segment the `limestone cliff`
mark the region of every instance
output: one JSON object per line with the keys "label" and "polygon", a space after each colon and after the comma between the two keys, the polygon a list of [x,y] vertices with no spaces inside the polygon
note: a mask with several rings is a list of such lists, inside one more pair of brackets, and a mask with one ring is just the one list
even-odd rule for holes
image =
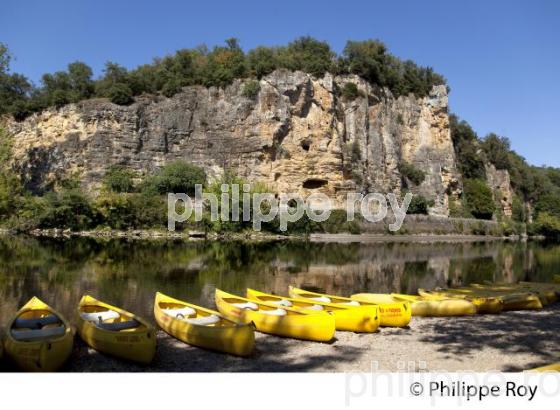
{"label": "limestone cliff", "polygon": [[493,164],[490,163],[486,165],[486,173],[488,186],[492,189],[496,203],[502,213],[507,217],[511,217],[513,208],[513,190],[511,184],[509,172],[506,170],[497,169]]}
{"label": "limestone cliff", "polygon": [[[402,192],[403,180],[398,165],[404,160],[425,172],[426,178],[420,186],[410,189],[434,200],[433,215],[448,215],[448,198],[456,194],[460,184],[448,122],[448,100],[445,86],[436,86],[426,98],[412,96],[394,98],[388,90],[375,87],[356,76],[344,76],[316,78],[302,72],[291,72],[279,70],[260,80],[260,90],[254,98],[245,97],[243,79],[223,89],[192,86],[170,98],[158,96],[141,97],[131,106],[117,106],[105,100],[90,100],[37,114],[20,123],[11,122],[8,129],[14,137],[14,167],[21,175],[26,187],[38,192],[70,173],[78,173],[84,186],[95,190],[109,164],[121,164],[134,168],[140,175],[151,172],[170,161],[183,159],[204,167],[211,177],[216,177],[229,168],[250,181],[262,181],[278,192],[297,192],[304,195],[319,191],[328,194],[340,204],[347,192]],[[343,98],[341,91],[347,82],[356,83],[360,95],[351,101]]]}

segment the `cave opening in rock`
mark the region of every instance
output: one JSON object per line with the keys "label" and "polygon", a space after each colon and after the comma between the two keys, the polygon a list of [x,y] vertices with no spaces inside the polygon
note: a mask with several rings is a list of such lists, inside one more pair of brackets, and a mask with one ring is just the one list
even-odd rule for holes
{"label": "cave opening in rock", "polygon": [[315,179],[308,179],[303,182],[303,188],[308,189],[317,189],[326,186],[328,183],[328,181],[323,179],[313,178]]}
{"label": "cave opening in rock", "polygon": [[308,140],[304,140],[301,142],[301,146],[303,150],[308,151],[310,150],[311,142]]}

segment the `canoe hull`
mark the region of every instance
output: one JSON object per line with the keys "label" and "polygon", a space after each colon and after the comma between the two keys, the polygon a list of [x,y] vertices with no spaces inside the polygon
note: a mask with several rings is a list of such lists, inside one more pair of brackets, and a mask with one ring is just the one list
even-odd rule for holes
{"label": "canoe hull", "polygon": [[[367,302],[360,302],[369,305],[378,307],[379,310],[380,326],[385,327],[405,327],[410,323],[412,312],[409,302],[397,301],[394,300],[389,303]],[[289,292],[290,296],[297,299],[312,300],[306,297],[306,293],[312,293],[317,296],[323,296],[337,300],[341,300],[342,304],[345,302],[350,302],[354,299],[350,298],[322,294],[318,293],[309,292],[289,286]],[[333,301],[333,305],[338,303]]]}
{"label": "canoe hull", "polygon": [[337,306],[332,304],[306,301],[307,300],[279,296],[260,292],[253,289],[247,289],[247,298],[258,301],[266,302],[272,299],[281,300],[286,300],[292,303],[291,309],[304,311],[311,313],[318,312],[305,305],[318,305],[322,307],[324,311],[333,315],[335,320],[335,326],[336,330],[360,333],[371,333],[377,331],[380,325],[380,318],[379,309],[374,306],[358,306],[354,307],[346,306]]}
{"label": "canoe hull", "polygon": [[504,304],[500,298],[494,297],[478,297],[475,295],[467,295],[444,291],[426,291],[422,289],[418,290],[419,295],[428,300],[442,301],[447,299],[464,300],[470,302],[476,306],[477,313],[483,314],[494,314],[499,313],[503,310]]}
{"label": "canoe hull", "polygon": [[[53,372],[59,369],[66,362],[72,351],[74,336],[69,322],[59,313],[42,302],[38,298],[34,298],[22,308],[10,322],[8,328],[4,346],[6,356],[18,366],[21,370],[32,372]],[[59,317],[67,329],[64,334],[58,338],[47,341],[38,341],[28,342],[18,341],[11,337],[10,330],[13,322],[22,312],[31,310],[42,310],[49,311]]]}
{"label": "canoe hull", "polygon": [[[461,316],[476,314],[476,308],[471,302],[459,300],[435,301],[426,301],[419,297],[415,297],[412,295],[396,295],[389,295],[395,300],[406,300],[410,303],[412,316],[427,317],[438,317]],[[379,298],[379,294],[371,294],[363,293],[351,295],[352,299],[363,302],[374,302],[378,300],[386,300],[385,296],[381,299]],[[410,296],[410,298],[405,298],[406,296]]]}
{"label": "canoe hull", "polygon": [[[116,307],[109,305],[86,296],[82,300],[76,316],[77,326],[77,330],[81,338],[92,348],[106,354],[128,360],[144,364],[150,363],[155,355],[156,347],[156,337],[155,330],[142,319],[130,313]],[[99,328],[92,323],[83,319],[80,314],[80,307],[89,304],[97,304],[128,315],[139,321],[143,326],[145,330],[139,331],[125,331],[117,332],[104,330]]]}
{"label": "canoe hull", "polygon": [[560,362],[559,362],[557,363],[556,363],[529,370],[532,372],[560,372]]}
{"label": "canoe hull", "polygon": [[325,312],[318,312],[310,314],[295,311],[299,314],[291,314],[284,316],[278,316],[268,315],[255,311],[239,308],[229,303],[223,299],[223,295],[228,295],[216,289],[216,305],[220,313],[233,322],[244,324],[253,324],[258,331],[265,333],[292,338],[322,342],[327,342],[333,339],[335,331],[335,320],[333,316]]}
{"label": "canoe hull", "polygon": [[220,327],[198,326],[171,317],[163,312],[159,307],[158,293],[154,307],[154,315],[157,323],[168,334],[188,344],[195,346],[239,356],[247,356],[251,354],[254,348],[254,328],[250,325],[238,325],[226,327]]}

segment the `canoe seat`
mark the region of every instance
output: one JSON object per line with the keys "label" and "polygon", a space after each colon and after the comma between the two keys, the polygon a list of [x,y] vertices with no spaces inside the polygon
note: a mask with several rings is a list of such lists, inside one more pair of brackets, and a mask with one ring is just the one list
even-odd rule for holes
{"label": "canoe seat", "polygon": [[233,303],[232,305],[241,309],[258,310],[259,308],[257,304],[252,302],[245,302],[241,303]]}
{"label": "canoe seat", "polygon": [[321,296],[319,297],[312,297],[308,299],[310,299],[318,302],[327,303],[331,303],[331,299],[325,296]]}
{"label": "canoe seat", "polygon": [[307,307],[304,309],[311,310],[324,310],[324,307],[321,305],[313,305],[308,307]]}
{"label": "canoe seat", "polygon": [[356,306],[360,306],[360,303],[357,301],[348,301],[350,302],[338,303],[341,305]]}
{"label": "canoe seat", "polygon": [[60,324],[61,320],[55,315],[51,314],[40,318],[31,318],[27,319],[21,318],[17,318],[14,322],[13,327],[17,329],[40,329],[47,325]]}
{"label": "canoe seat", "polygon": [[287,314],[286,310],[278,308],[279,309],[271,310],[261,310],[258,312],[265,314],[275,316],[284,316]]}
{"label": "canoe seat", "polygon": [[282,299],[283,300],[275,301],[271,301],[267,302],[276,305],[287,307],[291,307],[293,306],[292,302],[288,300]]}
{"label": "canoe seat", "polygon": [[113,310],[105,310],[107,311],[93,312],[81,312],[80,314],[81,318],[87,321],[99,323],[112,319],[116,319],[120,317],[119,313]]}
{"label": "canoe seat", "polygon": [[97,326],[102,329],[112,331],[118,331],[136,328],[140,326],[140,322],[136,321],[135,319],[131,319],[131,320],[121,322],[109,323],[96,323]]}
{"label": "canoe seat", "polygon": [[58,326],[56,327],[51,327],[39,329],[29,330],[22,330],[12,329],[11,334],[14,339],[18,341],[22,341],[26,342],[37,341],[46,339],[55,338],[64,335],[66,330],[65,326]]}
{"label": "canoe seat", "polygon": [[186,322],[195,325],[211,325],[219,322],[222,319],[218,316],[213,314],[210,314],[212,315],[195,318],[187,318],[182,320]]}
{"label": "canoe seat", "polygon": [[182,308],[168,309],[162,309],[163,312],[168,315],[174,318],[187,318],[191,316],[196,315],[196,310],[190,307],[186,306]]}

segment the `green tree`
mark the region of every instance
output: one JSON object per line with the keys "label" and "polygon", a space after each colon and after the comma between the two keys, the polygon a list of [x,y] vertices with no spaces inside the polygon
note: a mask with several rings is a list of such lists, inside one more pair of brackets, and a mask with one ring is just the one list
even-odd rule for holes
{"label": "green tree", "polygon": [[205,70],[203,74],[205,86],[213,86],[224,87],[232,83],[234,79],[246,77],[247,71],[244,54],[238,43],[237,39],[234,38],[226,40],[226,47],[215,47],[208,56],[208,62]]}
{"label": "green tree", "polygon": [[542,212],[538,214],[538,215],[534,224],[534,228],[536,232],[546,237],[557,239],[560,239],[560,217],[552,215],[546,212]]}
{"label": "green tree", "polygon": [[464,178],[473,179],[486,179],[483,151],[479,148],[479,143],[478,136],[467,122],[459,119],[456,115],[452,114],[449,117],[451,138],[453,142],[459,169]]}
{"label": "green tree", "polygon": [[77,61],[68,65],[68,74],[70,86],[72,94],[71,99],[74,103],[91,97],[94,92],[94,83],[92,79],[93,73],[91,68],[87,64]]}
{"label": "green tree", "polygon": [[252,75],[256,76],[259,79],[271,73],[280,66],[278,59],[277,52],[275,48],[261,46],[251,50],[250,50],[247,56],[247,61],[248,67]]}
{"label": "green tree", "polygon": [[493,133],[489,133],[483,140],[482,143],[482,147],[484,150],[489,161],[494,164],[497,169],[510,169],[511,166],[509,152],[510,154],[510,140],[506,137],[501,137]]}
{"label": "green tree", "polygon": [[107,62],[105,66],[103,77],[96,82],[95,93],[99,96],[109,98],[116,104],[127,104],[131,102],[133,94],[130,85],[130,78],[127,70],[118,64],[111,62]]}
{"label": "green tree", "polygon": [[162,194],[173,193],[186,193],[190,194],[194,193],[195,185],[197,184],[204,185],[206,181],[206,175],[203,169],[185,161],[179,160],[166,165],[155,174],[146,178],[143,182],[142,187],[142,191],[146,193]]}
{"label": "green tree", "polygon": [[6,45],[0,42],[0,116],[3,114],[13,114],[17,120],[22,120],[29,114],[28,101],[29,96],[33,89],[31,84],[26,77],[16,73],[10,73],[10,63],[12,57]]}
{"label": "green tree", "polygon": [[108,191],[119,193],[129,193],[134,191],[134,181],[135,175],[134,171],[124,166],[120,165],[114,165],[108,168],[103,179],[103,183],[105,187]]}
{"label": "green tree", "polygon": [[39,224],[41,228],[67,228],[75,231],[80,230],[93,228],[99,223],[98,215],[87,196],[82,193],[79,189],[68,189],[57,193],[51,192],[45,197],[46,201],[46,205],[40,218]]}
{"label": "green tree", "polygon": [[117,83],[108,88],[107,95],[111,101],[115,104],[122,105],[128,105],[134,102],[133,94],[131,88],[127,84],[121,83]]}
{"label": "green tree", "polygon": [[290,70],[300,70],[311,74],[318,77],[322,76],[327,72],[333,72],[335,55],[331,49],[328,43],[320,41],[308,36],[298,38],[288,44],[288,46],[279,50],[278,60],[281,66]]}
{"label": "green tree", "polygon": [[464,192],[466,203],[471,214],[478,219],[491,219],[495,210],[495,205],[492,192],[484,180],[476,179],[464,179]]}

